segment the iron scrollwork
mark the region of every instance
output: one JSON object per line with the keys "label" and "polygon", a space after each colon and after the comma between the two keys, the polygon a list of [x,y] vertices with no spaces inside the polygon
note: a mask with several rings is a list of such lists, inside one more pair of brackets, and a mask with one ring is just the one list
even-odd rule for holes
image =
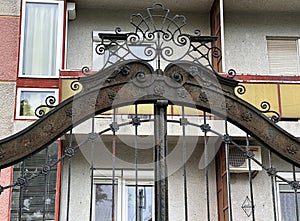
{"label": "iron scrollwork", "polygon": [[49,110],[55,107],[56,99],[54,96],[48,96],[45,100],[45,104],[43,105],[38,106],[35,111],[35,115],[39,118],[43,117]]}
{"label": "iron scrollwork", "polygon": [[135,28],[135,32],[122,33],[121,28],[116,28],[114,33],[99,33],[99,43],[96,47],[95,50],[98,55],[105,55],[103,69],[113,64],[117,61],[122,61],[132,59],[138,59],[143,61],[156,63],[157,69],[161,69],[161,62],[172,62],[182,60],[189,60],[199,64],[201,64],[213,70],[210,59],[210,57],[219,57],[221,53],[220,49],[214,46],[213,43],[218,38],[214,36],[202,36],[200,30],[196,30],[193,35],[183,33],[181,29],[186,25],[186,17],[181,15],[170,16],[170,10],[165,8],[162,4],[154,4],[152,8],[147,8],[147,14],[143,15],[139,13],[131,16],[130,22]]}
{"label": "iron scrollwork", "polygon": [[74,80],[70,85],[70,88],[74,91],[79,91],[81,89],[81,85],[79,81],[78,80]]}
{"label": "iron scrollwork", "polygon": [[274,114],[269,118],[275,123],[276,123],[280,121],[281,117],[279,113],[273,110],[269,110],[271,109],[271,106],[269,102],[265,101],[263,101],[262,103],[261,101],[260,107],[262,108],[261,112],[264,113],[270,114],[268,113]]}
{"label": "iron scrollwork", "polygon": [[236,75],[236,71],[233,69],[229,69],[227,73],[227,76],[230,78],[234,78]]}

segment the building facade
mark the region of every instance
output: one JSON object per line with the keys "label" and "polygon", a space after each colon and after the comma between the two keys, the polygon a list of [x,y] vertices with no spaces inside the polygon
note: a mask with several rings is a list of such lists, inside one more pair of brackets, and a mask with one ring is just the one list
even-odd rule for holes
{"label": "building facade", "polygon": [[[74,95],[71,117],[74,124],[53,143],[42,149],[28,152],[33,141],[29,138],[19,145],[28,148],[20,158],[2,164],[0,175],[0,206],[0,221],[23,220],[155,220],[195,220],[299,220],[298,200],[299,176],[296,157],[298,150],[293,144],[282,147],[277,143],[278,149],[267,149],[283,134],[289,133],[298,139],[300,135],[299,113],[300,105],[299,85],[300,61],[300,3],[296,0],[281,1],[277,0],[237,1],[233,0],[163,1],[159,4],[149,1],[136,2],[83,0],[19,0],[9,1],[5,0],[0,3],[1,42],[0,47],[0,87],[2,104],[0,117],[1,145],[9,142],[9,135],[22,136],[22,129],[33,130],[36,120],[46,112]],[[236,120],[229,114],[223,114],[214,103],[215,97],[209,97],[209,90],[198,96],[200,104],[192,98],[192,89],[187,95],[171,83],[164,74],[173,69],[170,65],[185,60],[206,65],[203,73],[214,74],[213,70],[226,79],[234,79],[247,92],[233,94],[257,108],[254,113],[259,112],[276,121],[280,114],[280,121],[274,126],[263,128],[263,123],[247,128],[256,116],[241,112],[241,119]],[[137,67],[142,68],[139,63],[120,65],[127,60],[149,60],[148,62],[160,78],[151,96],[145,92],[151,79],[141,80],[143,87],[133,83],[140,90],[140,101],[129,99],[127,103],[122,100],[130,91],[131,84],[125,85],[116,95],[110,87]],[[97,88],[106,91],[111,103],[108,107],[93,110],[94,115],[88,114],[78,121],[75,115],[83,109],[89,111],[88,104],[107,101],[87,95],[87,107],[76,101],[76,95]],[[152,150],[160,149],[164,142],[168,145],[167,160],[167,172],[158,173],[156,159],[160,154]],[[216,77],[207,81],[199,78],[198,82],[203,89],[208,83],[223,91],[224,98],[230,97],[225,89],[236,83],[225,84]],[[175,87],[177,94],[188,107],[167,97]],[[160,109],[163,105],[153,102],[152,96],[169,100],[168,105]],[[177,33],[183,33],[193,50],[179,48],[185,43]],[[53,125],[42,130],[51,137],[58,122],[53,120]],[[179,46],[166,43],[166,48],[160,47],[169,39],[176,40]],[[171,78],[179,83],[188,77],[175,75]],[[192,75],[193,70],[181,64],[180,69]],[[159,134],[160,127],[167,131],[167,139]],[[148,41],[140,44],[141,34],[145,34]],[[213,45],[220,49],[214,57]],[[256,139],[257,133],[262,130],[261,139]],[[229,112],[231,107],[225,102],[225,109]],[[181,50],[187,50],[184,57],[180,56]],[[280,152],[280,148],[286,148],[285,152]],[[161,36],[156,33],[170,33]],[[230,135],[229,142],[224,135]],[[206,109],[205,102],[211,104]],[[101,74],[107,79],[103,82]],[[168,31],[175,27],[175,32]],[[100,137],[93,138],[94,133]],[[152,24],[163,24],[158,27]],[[166,117],[160,118],[159,113]],[[39,134],[34,139],[39,140]]]}

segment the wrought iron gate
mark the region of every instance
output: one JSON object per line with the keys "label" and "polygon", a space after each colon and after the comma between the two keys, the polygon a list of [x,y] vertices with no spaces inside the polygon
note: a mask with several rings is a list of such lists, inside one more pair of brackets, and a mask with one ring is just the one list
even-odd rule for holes
{"label": "wrought iron gate", "polygon": [[[121,33],[118,28],[114,34],[99,34],[100,41],[97,50],[100,55],[107,55],[104,68],[97,73],[89,75],[89,71],[84,67],[83,72],[88,75],[72,83],[72,89],[81,91],[54,108],[51,96],[37,112],[41,119],[17,134],[0,141],[0,169],[16,164],[13,185],[0,186],[0,193],[11,188],[17,189],[14,193],[21,193],[14,199],[19,200],[14,208],[16,215],[12,220],[24,220],[31,215],[38,220],[54,220],[53,207],[59,207],[60,214],[55,218],[62,220],[154,220],[158,221],[175,220],[267,220],[264,211],[268,211],[268,220],[275,220],[292,214],[295,219],[299,220],[298,203],[298,192],[299,186],[297,169],[300,164],[299,140],[286,132],[276,125],[280,117],[271,111],[267,102],[262,102],[262,112],[239,98],[236,94],[245,92],[243,86],[230,77],[222,77],[211,68],[210,56],[219,56],[219,50],[213,46],[214,37],[202,36],[197,32],[193,35],[183,34],[181,29],[186,19],[182,16],[169,17],[169,11],[159,4],[147,10],[147,16],[133,15],[131,22],[135,28],[134,33]],[[33,183],[40,177],[45,189],[37,204],[33,206],[34,196],[26,195]],[[52,156],[50,144],[59,139],[62,144],[62,154]],[[286,208],[276,202],[281,198],[281,202],[290,202],[290,191],[294,198],[294,208]],[[37,160],[37,164],[29,165],[37,152],[44,156],[43,161]],[[55,187],[49,176],[61,177],[61,184]],[[60,188],[60,200],[50,195],[50,189],[55,192]],[[140,109],[144,104],[148,106],[146,115]],[[135,47],[142,48],[143,54],[136,53]],[[271,119],[264,115],[266,112],[275,114]],[[46,108],[53,109],[46,114],[42,111]],[[286,211],[279,210],[280,206],[290,210]],[[240,210],[245,212],[241,218]],[[247,173],[232,173],[238,171]]]}

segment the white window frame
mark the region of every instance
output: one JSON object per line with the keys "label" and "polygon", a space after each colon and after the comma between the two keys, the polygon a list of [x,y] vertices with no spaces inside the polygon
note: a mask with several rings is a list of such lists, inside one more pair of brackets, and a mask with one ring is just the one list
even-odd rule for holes
{"label": "white window frame", "polygon": [[[115,202],[118,209],[117,208],[116,220],[118,221],[123,220],[127,220],[128,212],[128,202],[127,197],[128,191],[125,187],[135,185],[135,170],[129,170],[123,169],[125,170],[115,170],[115,185],[117,185],[117,202]],[[152,214],[155,215],[155,200],[154,195],[155,197],[154,182],[154,172],[147,170],[138,170],[143,173],[138,173],[138,186],[152,186],[153,188],[152,197],[153,195],[152,202]],[[95,170],[94,175],[94,188],[93,192],[96,193],[96,185],[112,185],[112,179],[113,181],[112,172],[113,171],[104,169],[103,170]],[[95,221],[95,210],[96,198],[94,193],[93,196],[93,211],[92,220]]]}
{"label": "white window frame", "polygon": [[[281,208],[280,195],[281,191],[280,190],[279,185],[290,185],[278,178],[276,180],[276,196],[277,208],[278,220],[281,221],[282,221],[281,216]],[[278,175],[285,179],[289,181],[293,181],[293,172],[278,172],[277,175]],[[300,181],[300,172],[296,172],[296,181]],[[300,195],[300,190],[299,193]]]}
{"label": "white window frame", "polygon": [[[62,59],[63,29],[64,7],[64,3],[63,1],[51,0],[23,0],[22,3],[22,10],[21,29],[20,46],[19,67],[19,72],[18,76],[21,78],[58,78],[59,76],[59,71],[61,67],[62,63]],[[22,71],[23,69],[24,47],[25,30],[26,9],[26,4],[28,3],[32,3],[51,4],[57,4],[58,6],[58,16],[57,37],[57,49],[56,60],[55,75],[51,76],[37,75],[23,75]]]}
{"label": "white window frame", "polygon": [[[54,93],[54,96],[56,100],[56,103],[53,105],[57,105],[58,103],[58,101],[59,89],[47,88],[18,88],[17,91],[16,109],[16,119],[31,119],[35,120],[39,118],[36,116],[21,116],[20,113],[21,93],[24,92],[49,92]],[[40,104],[43,105],[45,104],[43,100],[43,103]]]}
{"label": "white window frame", "polygon": [[300,75],[300,38],[296,38],[296,45],[297,49],[296,47],[297,51],[298,63],[298,75]]}

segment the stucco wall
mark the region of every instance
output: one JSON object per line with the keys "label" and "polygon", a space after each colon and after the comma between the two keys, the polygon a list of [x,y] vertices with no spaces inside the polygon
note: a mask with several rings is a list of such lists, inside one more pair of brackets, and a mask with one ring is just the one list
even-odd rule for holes
{"label": "stucco wall", "polygon": [[0,3],[0,15],[12,15],[16,16],[20,15],[20,8],[21,0],[1,0]]}
{"label": "stucco wall", "polygon": [[299,27],[300,15],[299,13],[270,13],[266,12],[262,14],[242,12],[225,12],[224,14],[225,38],[225,61],[226,67],[224,71],[228,70],[231,68],[235,69],[238,73],[259,74],[268,74],[268,64],[267,51],[266,36],[278,36],[282,37],[289,36],[300,37],[300,31]]}
{"label": "stucco wall", "polygon": [[15,83],[11,82],[0,82],[0,102],[6,105],[1,105],[0,110],[0,139],[5,137],[11,135],[13,131],[13,124],[14,110],[14,106],[15,98],[14,100],[15,91],[15,87],[16,87]]}
{"label": "stucco wall", "polygon": [[[67,69],[80,69],[84,66],[92,67],[92,31],[114,31],[116,27],[120,27],[124,32],[134,31],[134,27],[130,23],[130,15],[138,12],[136,11],[116,11],[96,9],[83,9],[79,8],[77,12],[77,18],[73,21],[69,21],[68,26],[68,36]],[[193,34],[196,29],[200,29],[203,35],[210,35],[209,26],[209,14],[189,14],[185,15],[187,19],[187,25],[183,30],[188,33]],[[141,13],[145,13],[143,10]]]}
{"label": "stucco wall", "polygon": [[[86,157],[82,153],[82,148],[81,151],[76,152],[76,156],[72,160],[71,190],[70,207],[70,220],[84,220],[88,219],[89,215],[90,191],[90,171],[89,169],[90,165]],[[204,169],[199,170],[199,161],[203,150],[201,146],[198,146],[187,162],[188,210],[189,216],[189,220],[194,221],[198,221],[200,217],[206,217],[207,213],[206,210],[205,177]],[[180,221],[184,220],[184,216],[183,173],[183,168],[181,165],[177,171],[169,176],[169,212],[170,220],[175,221]],[[210,173],[209,182],[210,190],[211,214],[212,220],[216,220],[217,214],[215,185],[216,187],[215,178],[215,172],[214,162],[212,162],[209,167],[209,175]],[[67,171],[68,165],[66,160],[63,167],[62,176],[61,206],[60,217],[63,221],[66,216]],[[129,153],[124,152],[121,157],[124,159],[133,160],[132,156],[130,157]],[[123,163],[123,166],[117,162],[116,168],[128,168],[129,164]],[[97,158],[97,167],[108,167],[105,165]],[[147,157],[152,159],[151,154]],[[96,145],[97,149],[102,147]],[[111,166],[111,156],[109,159]],[[176,162],[180,164],[180,159]],[[140,170],[143,166],[139,165]]]}
{"label": "stucco wall", "polygon": [[[257,175],[253,177],[252,181],[253,193],[254,197],[255,215],[255,220],[260,221],[273,221],[274,219],[273,201],[272,188],[272,183],[271,178],[265,170],[260,170]],[[232,210],[233,216],[233,220],[251,221],[253,217],[252,216],[248,217],[241,207],[245,200],[247,196],[250,200],[250,190],[249,177],[247,172],[245,173],[231,173],[230,178],[231,184]],[[290,172],[292,175],[292,165],[283,160],[273,153],[271,155],[272,163],[272,167],[276,169],[277,172]],[[266,168],[270,168],[269,155],[269,151],[263,146],[261,146],[262,154],[262,163]],[[276,211],[278,217],[278,208],[279,204],[278,197],[278,188],[277,183],[279,180],[275,180],[274,184]],[[299,171],[298,167],[296,170]]]}

